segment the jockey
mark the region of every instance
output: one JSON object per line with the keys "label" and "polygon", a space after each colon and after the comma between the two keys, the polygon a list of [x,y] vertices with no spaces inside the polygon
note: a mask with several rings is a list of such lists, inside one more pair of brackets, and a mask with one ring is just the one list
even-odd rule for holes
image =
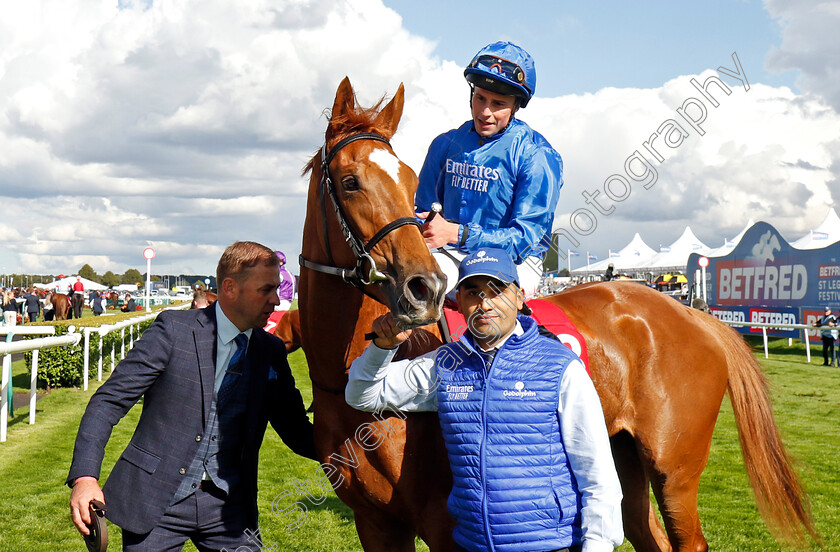
{"label": "jockey", "polygon": [[275,307],[275,311],[288,311],[291,307],[291,302],[294,297],[295,291],[295,277],[289,272],[285,266],[286,262],[286,257],[284,253],[280,251],[274,252],[280,261],[279,270],[279,274],[281,282],[277,292],[281,303]]}
{"label": "jockey", "polygon": [[542,259],[550,244],[551,228],[562,182],[562,159],[543,136],[515,117],[517,110],[526,107],[535,92],[536,76],[533,58],[525,50],[510,42],[497,42],[480,49],[463,73],[471,88],[470,99],[472,118],[459,127],[437,137],[431,144],[421,171],[415,201],[418,218],[426,218],[435,202],[442,205],[442,216],[432,217],[423,226],[424,237],[449,281],[448,292],[452,290],[458,274],[458,266],[465,255],[486,247],[502,247],[515,259],[525,297],[532,297],[538,288],[543,268]]}

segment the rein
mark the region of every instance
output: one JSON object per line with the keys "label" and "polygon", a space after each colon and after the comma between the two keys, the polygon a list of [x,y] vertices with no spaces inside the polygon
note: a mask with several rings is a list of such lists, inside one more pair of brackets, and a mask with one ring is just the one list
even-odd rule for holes
{"label": "rein", "polygon": [[322,391],[335,395],[345,395],[345,387],[339,388],[332,388],[321,384],[315,380],[311,378],[310,374],[310,380],[313,386],[314,387]]}
{"label": "rein", "polygon": [[[329,165],[342,148],[353,142],[361,140],[374,140],[390,145],[388,139],[376,133],[358,133],[342,139],[328,152],[324,143],[321,153],[322,161],[321,165],[322,175],[320,189],[323,227],[325,239],[325,248],[330,264],[326,265],[305,259],[301,253],[299,263],[303,267],[323,273],[341,277],[343,281],[356,287],[366,294],[371,296],[364,290],[364,286],[388,280],[387,276],[378,270],[370,252],[389,233],[405,225],[414,225],[419,229],[421,225],[415,217],[402,217],[387,224],[373,235],[367,243],[363,243],[351,227],[338,198],[334,182],[330,174]],[[325,190],[330,199],[343,235],[356,259],[356,265],[351,268],[335,266],[329,240],[326,201],[323,197]]]}

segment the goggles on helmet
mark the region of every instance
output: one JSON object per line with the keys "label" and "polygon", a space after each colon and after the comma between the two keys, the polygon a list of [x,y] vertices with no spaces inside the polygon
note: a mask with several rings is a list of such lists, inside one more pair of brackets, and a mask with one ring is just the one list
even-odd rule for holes
{"label": "goggles on helmet", "polygon": [[503,58],[496,56],[486,54],[475,57],[467,68],[477,68],[481,65],[489,71],[498,74],[508,80],[523,87],[531,94],[532,92],[526,82],[525,77],[525,73],[519,65]]}

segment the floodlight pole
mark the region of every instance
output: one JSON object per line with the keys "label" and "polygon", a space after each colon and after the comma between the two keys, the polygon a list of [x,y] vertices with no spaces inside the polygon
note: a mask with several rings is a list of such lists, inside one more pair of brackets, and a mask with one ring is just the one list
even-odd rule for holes
{"label": "floodlight pole", "polygon": [[145,294],[146,312],[151,312],[151,297],[150,293],[151,277],[151,259],[155,256],[155,252],[153,248],[149,247],[144,249],[143,254],[144,257],[147,261],[147,268],[146,285]]}
{"label": "floodlight pole", "polygon": [[151,281],[150,279],[151,263],[151,259],[147,257],[147,272],[145,288],[145,294],[146,312],[151,312],[150,295],[150,285]]}

